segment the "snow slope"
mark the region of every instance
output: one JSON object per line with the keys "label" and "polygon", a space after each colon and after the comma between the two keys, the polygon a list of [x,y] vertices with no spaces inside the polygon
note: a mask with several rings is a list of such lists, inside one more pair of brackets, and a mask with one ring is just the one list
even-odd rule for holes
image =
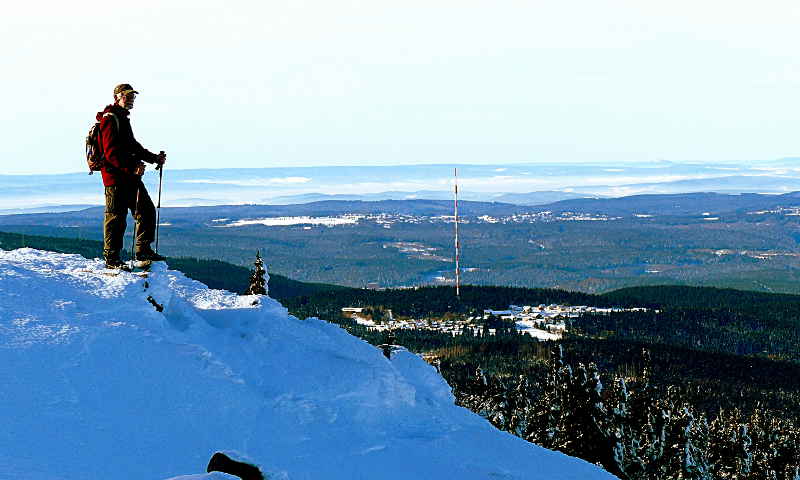
{"label": "snow slope", "polygon": [[[202,474],[213,451],[222,450],[259,465],[271,479],[599,479],[614,478],[586,462],[540,448],[491,427],[485,420],[455,405],[448,386],[433,368],[411,353],[401,350],[389,362],[377,349],[337,327],[317,319],[297,320],[275,301],[265,296],[241,296],[209,288],[157,263],[147,279],[128,273],[106,276],[99,260],[27,249],[0,252],[0,479],[161,479],[190,475],[187,479],[233,479],[224,474]],[[148,295],[165,308],[161,314],[147,300]]]}

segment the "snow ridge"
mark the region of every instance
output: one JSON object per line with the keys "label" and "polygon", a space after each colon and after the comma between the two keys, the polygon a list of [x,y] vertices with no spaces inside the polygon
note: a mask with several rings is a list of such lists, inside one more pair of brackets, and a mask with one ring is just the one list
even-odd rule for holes
{"label": "snow ridge", "polygon": [[[136,479],[232,479],[224,474],[183,475],[202,472],[212,453],[221,450],[258,465],[270,479],[406,479],[410,478],[507,479],[602,479],[614,477],[586,462],[540,448],[493,428],[482,418],[454,405],[449,387],[433,368],[408,351],[400,351],[388,361],[372,346],[319,319],[298,320],[268,296],[242,296],[209,288],[158,262],[146,278],[124,272],[114,276],[107,275],[100,260],[28,249],[0,252],[0,460],[0,480],[23,478],[34,480],[93,478]],[[163,312],[155,310],[148,297],[164,307]]]}

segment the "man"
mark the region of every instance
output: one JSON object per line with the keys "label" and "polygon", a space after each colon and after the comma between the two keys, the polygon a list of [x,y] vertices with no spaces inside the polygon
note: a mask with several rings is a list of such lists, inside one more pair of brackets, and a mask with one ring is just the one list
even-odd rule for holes
{"label": "man", "polygon": [[136,223],[135,260],[147,262],[165,260],[149,246],[155,237],[155,208],[142,181],[145,168],[144,162],[157,164],[160,169],[167,160],[164,151],[157,155],[147,150],[134,138],[129,118],[129,113],[138,94],[129,84],[119,84],[114,89],[114,103],[97,113],[97,119],[100,123],[100,143],[105,159],[101,170],[105,191],[104,235],[104,255],[107,268],[118,269],[126,269],[120,257],[126,225],[127,212],[130,210]]}

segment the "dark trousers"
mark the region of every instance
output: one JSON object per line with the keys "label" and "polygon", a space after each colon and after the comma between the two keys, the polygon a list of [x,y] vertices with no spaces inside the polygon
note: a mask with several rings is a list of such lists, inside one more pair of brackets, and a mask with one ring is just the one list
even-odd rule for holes
{"label": "dark trousers", "polygon": [[156,214],[154,205],[141,181],[132,184],[105,186],[104,242],[104,258],[119,258],[123,245],[123,239],[127,223],[126,219],[128,211],[131,212],[136,223],[135,251],[139,252],[145,249],[149,249],[155,235],[155,228]]}

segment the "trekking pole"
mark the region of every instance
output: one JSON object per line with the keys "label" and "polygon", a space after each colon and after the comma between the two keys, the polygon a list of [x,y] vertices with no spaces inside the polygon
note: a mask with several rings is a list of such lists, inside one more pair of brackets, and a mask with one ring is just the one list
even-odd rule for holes
{"label": "trekking pole", "polygon": [[134,212],[133,214],[134,218],[134,222],[132,242],[131,249],[131,263],[130,267],[133,271],[136,257],[135,255],[136,233],[137,233],[138,219],[136,218],[138,214],[138,204],[140,196],[140,185],[137,185],[137,189],[136,196]]}
{"label": "trekking pole", "polygon": [[[156,167],[157,170],[159,170],[159,179],[158,198],[157,207],[156,230],[156,246],[155,251],[158,252],[159,238],[160,213],[161,203],[161,196],[163,177],[163,163]],[[160,155],[162,155],[166,152],[160,150]]]}

